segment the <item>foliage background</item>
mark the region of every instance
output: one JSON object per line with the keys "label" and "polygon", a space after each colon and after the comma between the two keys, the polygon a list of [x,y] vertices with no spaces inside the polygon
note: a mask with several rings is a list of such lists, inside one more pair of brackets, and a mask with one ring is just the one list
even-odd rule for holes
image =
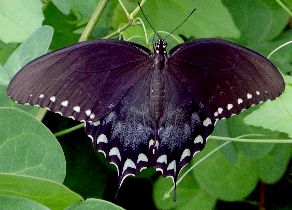
{"label": "foliage background", "polygon": [[[106,200],[128,209],[238,209],[292,209],[292,183],[291,144],[282,144],[282,139],[292,139],[292,46],[288,45],[271,56],[272,61],[285,76],[286,92],[278,99],[253,108],[235,117],[219,122],[205,150],[197,155],[181,175],[192,165],[198,164],[183,180],[178,186],[178,202],[173,202],[171,193],[167,194],[172,186],[171,180],[162,178],[151,169],[144,170],[137,178],[128,178],[120,190],[116,201],[117,179],[115,168],[108,164],[103,157],[92,149],[90,141],[81,129],[57,138],[52,134],[78,124],[70,119],[65,119],[53,113],[47,113],[42,123],[35,119],[39,112],[37,108],[14,104],[6,95],[6,87],[12,76],[27,62],[45,53],[77,42],[99,2],[98,0],[27,0],[0,0],[0,206],[13,209],[86,209],[90,208],[101,209],[122,209]],[[278,46],[292,39],[291,18],[292,0],[187,0],[183,1],[171,0],[146,0],[143,8],[151,24],[163,35],[175,28],[196,7],[196,12],[168,40],[169,48],[183,41],[206,37],[216,37],[226,39],[248,47],[266,56]],[[126,15],[119,2],[124,2],[125,9],[130,13],[137,7],[137,2],[128,0],[109,0],[89,39],[97,39],[105,37],[116,38],[122,37],[126,40],[137,42],[151,48],[153,33],[139,11],[134,17]],[[140,23],[142,20],[145,24],[147,39]],[[223,146],[225,140],[231,140]]]}

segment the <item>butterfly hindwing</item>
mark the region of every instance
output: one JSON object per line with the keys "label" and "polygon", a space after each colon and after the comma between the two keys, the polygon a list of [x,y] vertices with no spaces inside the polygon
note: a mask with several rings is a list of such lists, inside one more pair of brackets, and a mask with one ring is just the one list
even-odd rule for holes
{"label": "butterfly hindwing", "polygon": [[165,100],[164,113],[160,120],[159,127],[159,143],[156,162],[154,166],[164,174],[162,175],[173,177],[175,181],[180,171],[191,159],[195,154],[204,148],[207,138],[212,132],[214,128],[215,120],[208,118],[201,107],[191,97],[186,86],[173,75],[166,71],[165,78],[165,87],[166,91]]}
{"label": "butterfly hindwing", "polygon": [[108,114],[123,97],[126,93],[146,72],[145,66],[147,64],[150,51],[140,46],[123,41],[118,41],[100,40],[91,42],[79,43],[74,45],[45,55],[31,62],[22,68],[20,72],[13,78],[8,87],[8,95],[14,100],[20,103],[32,104],[42,107],[46,107],[50,110],[80,121],[95,121]]}
{"label": "butterfly hindwing", "polygon": [[[108,115],[99,121],[101,122],[95,125],[88,123],[86,125],[86,131],[88,135],[92,140],[95,148],[104,154],[107,160],[116,165],[119,177],[119,184],[121,185],[125,177],[129,175],[136,175],[144,168],[151,166],[151,159],[152,159],[148,145],[150,140],[153,139],[153,124],[149,112],[148,99],[149,101],[150,81],[151,75],[149,74],[142,77],[127,93],[127,94],[113,110],[109,115]],[[149,70],[151,66],[144,66]]]}
{"label": "butterfly hindwing", "polygon": [[170,51],[169,64],[169,71],[173,74],[186,86],[191,97],[199,104],[200,104],[206,115],[213,119],[218,119],[227,118],[244,110],[251,106],[270,99],[274,99],[282,93],[284,89],[284,83],[281,75],[274,65],[265,58],[257,53],[245,48],[223,40],[211,39],[202,39],[196,41],[188,42],[177,46]]}

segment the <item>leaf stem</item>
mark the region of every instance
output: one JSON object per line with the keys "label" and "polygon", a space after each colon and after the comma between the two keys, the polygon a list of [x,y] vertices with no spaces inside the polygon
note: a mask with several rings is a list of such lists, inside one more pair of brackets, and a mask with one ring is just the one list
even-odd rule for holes
{"label": "leaf stem", "polygon": [[57,137],[62,136],[71,132],[79,129],[84,127],[84,123],[80,123],[82,124],[79,124],[70,128],[60,131],[56,133],[54,133],[54,136]]}

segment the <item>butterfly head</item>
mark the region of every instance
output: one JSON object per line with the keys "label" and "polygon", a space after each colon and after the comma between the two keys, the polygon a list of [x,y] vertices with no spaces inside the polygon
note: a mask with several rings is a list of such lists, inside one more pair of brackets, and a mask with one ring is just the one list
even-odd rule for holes
{"label": "butterfly head", "polygon": [[166,43],[166,41],[162,39],[158,39],[155,43],[155,52],[158,54],[166,54],[167,41]]}

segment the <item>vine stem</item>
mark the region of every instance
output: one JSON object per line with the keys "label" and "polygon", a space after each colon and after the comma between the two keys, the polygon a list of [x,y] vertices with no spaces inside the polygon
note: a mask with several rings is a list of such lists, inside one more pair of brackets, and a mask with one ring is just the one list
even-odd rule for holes
{"label": "vine stem", "polygon": [[290,11],[290,9],[280,0],[275,0],[279,5],[279,6],[283,8],[283,10],[285,10],[290,16],[291,18],[292,16],[292,11]]}
{"label": "vine stem", "polygon": [[106,6],[108,2],[108,0],[100,0],[95,10],[86,26],[82,34],[79,39],[79,42],[86,41],[91,33],[93,29],[100,17]]}
{"label": "vine stem", "polygon": [[[107,4],[109,0],[100,0],[96,8],[86,26],[78,41],[80,42],[85,41],[88,39],[94,27],[98,21]],[[41,110],[40,108],[35,116],[35,119],[39,121],[42,121],[47,111],[46,109],[42,108]]]}
{"label": "vine stem", "polygon": [[84,127],[85,126],[82,122],[81,124],[79,124],[70,128],[60,131],[56,133],[54,133],[54,136],[57,137],[62,136],[71,132],[79,129]]}
{"label": "vine stem", "polygon": [[[128,19],[128,23],[124,24],[122,27],[110,34],[102,38],[104,39],[108,39],[114,37],[114,36],[119,34],[123,31],[127,29],[129,27],[135,24],[136,24],[135,17],[139,11],[140,9],[140,8],[138,5],[129,15],[129,13],[126,9],[121,0],[119,0],[119,2],[125,13]],[[146,1],[147,0],[142,0],[140,4],[142,6]]]}
{"label": "vine stem", "polygon": [[249,139],[239,138],[235,138],[219,136],[209,136],[208,140],[209,139],[215,140],[228,141],[236,142],[249,143],[279,143],[283,143],[287,144],[292,143],[292,139]]}

